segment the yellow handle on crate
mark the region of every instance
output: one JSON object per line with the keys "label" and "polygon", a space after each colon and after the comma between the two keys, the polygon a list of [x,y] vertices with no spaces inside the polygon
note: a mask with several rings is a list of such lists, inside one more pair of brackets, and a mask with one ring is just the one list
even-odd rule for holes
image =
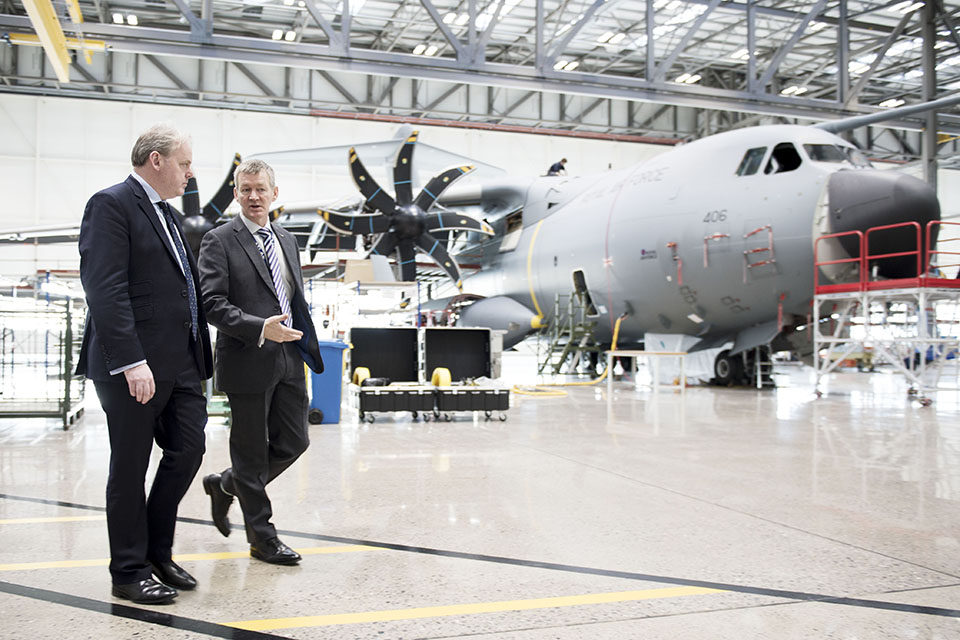
{"label": "yellow handle on crate", "polygon": [[434,386],[450,386],[452,381],[451,374],[448,368],[439,367],[434,369],[431,379],[431,384]]}
{"label": "yellow handle on crate", "polygon": [[370,378],[370,370],[366,367],[357,367],[354,371],[352,379],[353,384],[358,385],[362,385],[362,383],[365,379]]}

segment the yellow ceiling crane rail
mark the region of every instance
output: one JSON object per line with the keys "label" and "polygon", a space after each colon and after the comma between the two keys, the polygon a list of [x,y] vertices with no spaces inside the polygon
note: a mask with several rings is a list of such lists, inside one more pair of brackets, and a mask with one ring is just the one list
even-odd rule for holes
{"label": "yellow ceiling crane rail", "polygon": [[69,82],[69,74],[70,58],[67,48],[64,34],[52,4],[51,0],[22,0],[33,26],[48,58],[60,82]]}
{"label": "yellow ceiling crane rail", "polygon": [[[106,50],[106,42],[102,40],[82,39],[70,37],[65,37],[65,46],[69,49],[73,49],[91,52],[102,52]],[[29,46],[42,46],[42,42],[38,36],[34,34],[29,34],[9,33],[9,42],[14,45]]]}
{"label": "yellow ceiling crane rail", "polygon": [[[83,24],[83,16],[79,4],[79,0],[66,0],[66,3],[71,20],[74,24]],[[85,60],[88,65],[92,64],[92,57],[90,51],[90,49],[84,46],[85,47],[80,47],[84,54]],[[77,30],[76,35],[82,45],[85,39],[83,33]]]}

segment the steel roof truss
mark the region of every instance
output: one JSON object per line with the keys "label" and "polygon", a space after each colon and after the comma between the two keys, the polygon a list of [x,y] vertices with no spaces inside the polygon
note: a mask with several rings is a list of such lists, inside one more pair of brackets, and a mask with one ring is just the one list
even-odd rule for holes
{"label": "steel roof truss", "polygon": [[[811,10],[804,16],[799,25],[788,41],[781,46],[776,53],[758,83],[758,88],[761,90],[771,82],[780,65],[787,54],[800,39],[806,34],[807,28],[812,21],[820,14],[826,4],[826,0],[818,0]],[[841,0],[841,5],[845,5],[847,0]]]}

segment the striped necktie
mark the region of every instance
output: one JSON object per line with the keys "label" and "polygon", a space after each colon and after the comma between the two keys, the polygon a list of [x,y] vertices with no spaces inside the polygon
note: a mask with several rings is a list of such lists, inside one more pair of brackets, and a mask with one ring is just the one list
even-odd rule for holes
{"label": "striped necktie", "polygon": [[170,208],[164,200],[157,203],[162,212],[175,249],[179,257],[187,285],[187,296],[191,319],[191,331],[193,338],[197,340],[198,330],[198,304],[192,270]]}
{"label": "striped necktie", "polygon": [[266,228],[259,228],[256,233],[261,237],[263,242],[264,258],[269,268],[274,286],[281,309],[282,313],[289,317],[282,323],[290,328],[292,324],[291,309],[286,292],[282,277],[282,272],[280,268],[279,257],[275,247],[273,234]]}

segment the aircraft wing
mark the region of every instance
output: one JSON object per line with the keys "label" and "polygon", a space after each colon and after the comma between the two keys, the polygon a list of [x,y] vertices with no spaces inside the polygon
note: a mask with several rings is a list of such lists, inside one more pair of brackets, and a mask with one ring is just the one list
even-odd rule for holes
{"label": "aircraft wing", "polygon": [[[347,145],[258,153],[248,157],[262,159],[272,166],[293,165],[300,166],[315,165],[347,168],[350,147],[354,148],[368,166],[392,166],[399,149],[405,142],[404,138],[384,141]],[[474,174],[481,178],[492,178],[505,175],[505,171],[499,167],[481,162],[463,155],[457,154],[420,142],[417,146],[416,166],[418,171],[425,175],[435,175],[453,166],[472,165],[476,167]]]}
{"label": "aircraft wing", "polygon": [[80,227],[79,223],[68,223],[66,224],[36,226],[4,229],[0,230],[0,243],[7,244],[48,244],[78,241]]}

